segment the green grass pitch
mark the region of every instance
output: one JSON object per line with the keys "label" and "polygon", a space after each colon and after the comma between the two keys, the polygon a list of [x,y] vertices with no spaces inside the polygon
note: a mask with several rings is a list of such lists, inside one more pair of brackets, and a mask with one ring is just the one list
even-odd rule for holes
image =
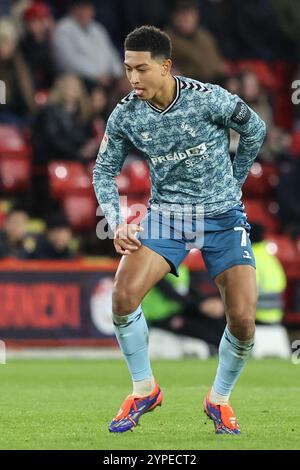
{"label": "green grass pitch", "polygon": [[153,370],[164,392],[163,406],[142,417],[139,425],[134,431],[123,434],[110,434],[107,429],[109,421],[117,412],[123,400],[131,389],[127,368],[122,360],[14,360],[0,366],[1,390],[0,449],[68,449],[143,450],[248,449],[300,449],[300,367],[288,361],[270,359],[259,361],[250,360],[233,393],[231,402],[238,418],[242,432],[240,436],[216,436],[213,431],[213,425],[202,412],[202,400],[213,380],[217,363],[215,359],[204,361],[193,359],[178,361],[153,361]]}

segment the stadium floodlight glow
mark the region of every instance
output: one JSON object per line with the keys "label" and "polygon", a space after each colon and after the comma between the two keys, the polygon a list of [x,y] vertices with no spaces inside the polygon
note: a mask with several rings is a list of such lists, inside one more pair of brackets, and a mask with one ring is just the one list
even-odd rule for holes
{"label": "stadium floodlight glow", "polygon": [[268,253],[272,255],[276,255],[278,251],[278,247],[276,243],[274,242],[268,242],[266,248]]}
{"label": "stadium floodlight glow", "polygon": [[60,166],[56,168],[55,173],[57,177],[61,179],[65,179],[66,178],[68,173],[66,167],[62,166]]}
{"label": "stadium floodlight glow", "polygon": [[260,177],[262,174],[262,167],[260,163],[255,162],[252,166],[251,170],[250,170],[252,175],[255,177]]}

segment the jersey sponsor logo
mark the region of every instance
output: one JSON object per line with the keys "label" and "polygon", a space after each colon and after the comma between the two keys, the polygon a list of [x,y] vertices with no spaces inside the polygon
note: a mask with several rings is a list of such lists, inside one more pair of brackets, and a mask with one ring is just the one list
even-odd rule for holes
{"label": "jersey sponsor logo", "polygon": [[155,167],[157,164],[161,164],[166,163],[170,161],[179,161],[188,159],[188,158],[201,156],[202,158],[206,157],[205,153],[207,149],[205,142],[198,145],[198,146],[187,149],[181,152],[175,152],[172,154],[170,154],[162,156],[154,157],[150,157],[153,164]]}
{"label": "jersey sponsor logo", "polygon": [[247,105],[241,101],[242,102],[238,102],[232,115],[232,121],[238,124],[245,124],[249,121],[251,114],[251,113]]}
{"label": "jersey sponsor logo", "polygon": [[100,147],[100,152],[101,154],[105,153],[107,149],[108,143],[109,138],[107,133],[105,133],[102,140]]}

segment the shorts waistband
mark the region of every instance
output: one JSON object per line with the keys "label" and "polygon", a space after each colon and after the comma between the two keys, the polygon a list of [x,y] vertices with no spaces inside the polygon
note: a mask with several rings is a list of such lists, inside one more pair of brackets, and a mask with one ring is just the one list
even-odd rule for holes
{"label": "shorts waistband", "polygon": [[174,203],[170,204],[166,203],[150,203],[149,207],[152,211],[166,215],[175,215],[173,216],[180,215],[204,215],[204,206],[201,204],[178,204]]}

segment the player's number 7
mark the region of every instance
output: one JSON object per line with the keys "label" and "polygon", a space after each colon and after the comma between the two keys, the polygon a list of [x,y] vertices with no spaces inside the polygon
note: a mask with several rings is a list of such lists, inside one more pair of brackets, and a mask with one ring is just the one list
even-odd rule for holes
{"label": "player's number 7", "polygon": [[247,246],[247,233],[245,228],[243,227],[234,227],[234,230],[237,231],[242,231],[241,244],[241,246]]}

